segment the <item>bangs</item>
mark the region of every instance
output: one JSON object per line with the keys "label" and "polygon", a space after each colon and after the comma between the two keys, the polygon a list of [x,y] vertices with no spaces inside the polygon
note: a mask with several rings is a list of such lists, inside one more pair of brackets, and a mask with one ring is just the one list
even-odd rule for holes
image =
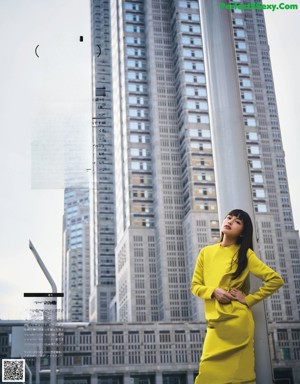
{"label": "bangs", "polygon": [[248,214],[244,211],[240,209],[234,209],[227,214],[228,215],[234,216],[240,219],[244,222],[248,218]]}

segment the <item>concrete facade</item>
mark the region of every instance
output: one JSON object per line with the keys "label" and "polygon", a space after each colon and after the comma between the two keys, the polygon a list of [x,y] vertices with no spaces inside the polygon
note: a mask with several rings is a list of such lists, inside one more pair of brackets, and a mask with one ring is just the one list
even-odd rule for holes
{"label": "concrete facade", "polygon": [[[205,334],[206,324],[197,322],[171,322],[117,323],[95,324],[79,322],[75,323],[58,323],[58,329],[63,335],[63,341],[58,351],[57,380],[58,384],[68,383],[79,384],[193,384],[197,371]],[[283,384],[289,379],[291,384],[297,384],[299,380],[300,328],[295,324],[291,327],[290,323],[282,323],[278,329],[278,324],[270,324],[270,341],[273,366],[277,384]],[[2,358],[17,357],[11,354],[15,347],[13,334],[21,334],[15,330],[24,327],[24,322],[0,321],[0,354]],[[46,354],[42,352],[40,360],[40,384],[49,383],[49,360]],[[37,357],[28,357],[18,348],[18,355],[25,358],[36,380]],[[19,337],[15,341],[18,345],[22,345]],[[27,349],[24,342],[24,351]]]}

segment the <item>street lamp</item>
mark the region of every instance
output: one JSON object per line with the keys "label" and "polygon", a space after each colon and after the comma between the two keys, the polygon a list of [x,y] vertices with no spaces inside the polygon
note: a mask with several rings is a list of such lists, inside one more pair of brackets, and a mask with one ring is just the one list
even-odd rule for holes
{"label": "street lamp", "polygon": [[[56,329],[55,331],[57,317],[56,314],[57,305],[55,304],[54,308],[51,314],[51,327],[50,332],[51,336],[50,341],[50,384],[56,384],[56,368],[57,366],[56,355],[53,351],[53,347],[56,343]],[[29,247],[37,261],[47,279],[51,286],[53,295],[57,293],[57,287],[52,277],[47,269],[45,265],[35,248],[29,239]]]}
{"label": "street lamp", "polygon": [[28,373],[29,377],[29,384],[32,384],[32,373],[29,367],[26,362],[25,360],[25,367]]}

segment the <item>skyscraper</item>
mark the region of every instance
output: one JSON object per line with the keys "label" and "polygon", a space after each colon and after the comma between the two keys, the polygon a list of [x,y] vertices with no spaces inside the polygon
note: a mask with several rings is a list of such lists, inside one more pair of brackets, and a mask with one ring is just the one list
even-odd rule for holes
{"label": "skyscraper", "polygon": [[93,126],[93,168],[92,185],[90,197],[91,201],[91,250],[92,264],[90,310],[90,320],[95,321],[108,321],[111,301],[115,295],[115,196],[114,160],[112,110],[112,78],[110,15],[110,1],[91,1],[91,7],[93,62],[93,114],[92,118]]}
{"label": "skyscraper", "polygon": [[[184,321],[203,319],[202,306],[189,294],[189,285],[196,258],[200,248],[217,240],[219,236],[218,212],[210,128],[210,113],[207,98],[207,86],[198,0],[121,0],[111,2],[92,0],[93,79],[94,105],[94,175],[93,194],[94,258],[95,268],[94,283],[93,308],[98,308],[93,319],[109,319],[109,307],[117,321]],[[266,301],[269,325],[276,328],[278,322],[299,322],[300,283],[299,236],[294,226],[272,74],[264,16],[262,10],[242,10],[237,7],[232,11],[232,27],[236,51],[236,63],[240,86],[240,96],[248,154],[249,173],[251,180],[257,235],[261,259],[282,275],[286,283],[283,289]],[[283,330],[292,338],[289,326]],[[115,292],[115,299],[109,303]]]}
{"label": "skyscraper", "polygon": [[64,230],[63,237],[63,244],[62,287],[65,294],[63,301],[63,317],[65,321],[89,321],[89,315],[90,277],[90,236],[89,213],[89,192],[88,188],[66,188],[64,194],[64,221],[63,226]]}

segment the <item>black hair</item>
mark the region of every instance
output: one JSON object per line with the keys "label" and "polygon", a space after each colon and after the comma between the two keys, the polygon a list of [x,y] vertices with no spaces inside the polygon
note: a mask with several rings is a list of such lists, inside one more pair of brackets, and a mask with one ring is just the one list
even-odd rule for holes
{"label": "black hair", "polygon": [[[236,244],[240,245],[238,252],[237,263],[237,267],[236,271],[232,274],[232,279],[236,279],[243,271],[247,267],[248,261],[247,256],[247,252],[249,248],[253,251],[253,226],[252,221],[248,213],[240,209],[232,209],[226,216],[230,215],[239,218],[243,223],[243,230],[242,234],[237,238]],[[220,241],[224,240],[223,239],[224,235],[222,232]]]}

